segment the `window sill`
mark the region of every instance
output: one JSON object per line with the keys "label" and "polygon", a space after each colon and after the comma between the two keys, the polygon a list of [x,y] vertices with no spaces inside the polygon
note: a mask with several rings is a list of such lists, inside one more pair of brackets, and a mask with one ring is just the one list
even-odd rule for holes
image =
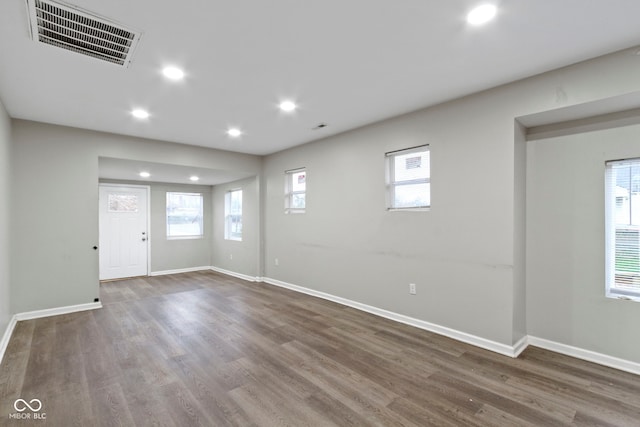
{"label": "window sill", "polygon": [[606,296],[607,298],[626,301],[640,302],[640,296],[634,296],[622,294],[614,293],[607,293]]}
{"label": "window sill", "polygon": [[429,207],[423,207],[419,208],[387,208],[387,211],[390,212],[427,212],[431,210],[431,208]]}
{"label": "window sill", "polygon": [[200,239],[204,239],[204,236],[167,236],[167,240],[189,240]]}

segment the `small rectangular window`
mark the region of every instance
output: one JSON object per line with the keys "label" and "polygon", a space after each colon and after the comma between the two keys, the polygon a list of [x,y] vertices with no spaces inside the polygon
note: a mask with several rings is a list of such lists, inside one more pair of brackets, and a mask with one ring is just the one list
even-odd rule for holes
{"label": "small rectangular window", "polygon": [[112,213],[121,212],[134,213],[138,212],[138,195],[133,194],[108,193],[108,211]]}
{"label": "small rectangular window", "polygon": [[606,290],[608,296],[621,297],[640,298],[640,158],[626,160],[610,161],[606,163],[605,184],[606,257]]}
{"label": "small rectangular window", "polygon": [[306,187],[307,175],[305,167],[299,169],[291,170],[285,172],[286,181],[285,182],[285,212],[290,213],[304,213],[306,208]]}
{"label": "small rectangular window", "polygon": [[225,196],[225,239],[241,241],[242,239],[242,190],[233,190],[227,192]]}
{"label": "small rectangular window", "polygon": [[388,196],[387,208],[391,209],[407,209],[426,208],[430,207],[430,153],[428,145],[386,153]]}
{"label": "small rectangular window", "polygon": [[203,195],[199,193],[190,193],[166,192],[166,215],[167,237],[175,239],[184,238],[199,238],[203,237]]}

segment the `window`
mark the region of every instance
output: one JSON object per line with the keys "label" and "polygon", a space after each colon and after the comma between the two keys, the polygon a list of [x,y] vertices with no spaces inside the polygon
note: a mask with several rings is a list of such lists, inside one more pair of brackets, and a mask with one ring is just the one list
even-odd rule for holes
{"label": "window", "polygon": [[391,209],[429,208],[430,204],[430,154],[429,147],[426,145],[418,147],[386,153],[388,193],[388,198],[387,207]]}
{"label": "window", "polygon": [[285,212],[290,213],[304,213],[306,205],[306,170],[303,168],[287,171],[285,173],[286,178],[285,187]]}
{"label": "window", "polygon": [[138,195],[133,194],[108,193],[108,212],[112,213],[119,212],[131,212],[135,213],[138,212]]}
{"label": "window", "polygon": [[225,239],[241,241],[242,239],[242,190],[233,190],[227,192],[225,196]]}
{"label": "window", "polygon": [[607,296],[640,298],[640,158],[627,160],[611,161],[606,163],[605,209],[606,233],[606,282]]}
{"label": "window", "polygon": [[203,237],[203,196],[199,193],[188,193],[166,192],[166,213],[167,237],[175,239],[184,238],[198,238]]}

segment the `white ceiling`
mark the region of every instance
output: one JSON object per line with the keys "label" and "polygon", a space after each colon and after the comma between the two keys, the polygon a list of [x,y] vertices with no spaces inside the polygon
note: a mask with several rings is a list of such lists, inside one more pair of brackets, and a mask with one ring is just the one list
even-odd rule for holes
{"label": "white ceiling", "polygon": [[[465,15],[479,0],[306,0],[175,1],[163,0],[71,0],[77,6],[143,32],[131,65],[124,68],[30,40],[26,0],[1,0],[0,5],[0,97],[11,117],[262,155],[267,154],[487,88],[611,52],[640,44],[640,0],[485,0],[500,7],[496,20],[482,27],[468,27]],[[169,64],[183,67],[187,75],[183,82],[173,83],[162,78],[160,68]],[[277,110],[279,100],[293,98],[301,108],[289,116]],[[128,114],[135,107],[147,108],[152,116],[146,121],[137,121]],[[224,133],[229,125],[240,126],[246,133],[239,139],[231,139]],[[310,130],[322,121],[329,125],[321,130]]]}
{"label": "white ceiling", "polygon": [[[229,170],[223,170],[191,167],[159,163],[138,161],[122,159],[99,157],[99,177],[103,179],[112,180],[120,180],[124,179],[129,181],[154,182],[173,183],[195,185],[215,185],[239,180],[252,176],[244,172]],[[142,172],[146,172],[151,175],[147,178],[143,178],[138,175]],[[195,182],[190,180],[191,175],[200,178]]]}

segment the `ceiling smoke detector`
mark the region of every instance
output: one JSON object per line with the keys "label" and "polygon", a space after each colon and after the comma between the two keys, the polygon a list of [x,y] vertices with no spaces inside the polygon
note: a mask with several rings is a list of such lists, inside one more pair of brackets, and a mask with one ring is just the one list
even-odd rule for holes
{"label": "ceiling smoke detector", "polygon": [[26,0],[29,13],[31,36],[34,41],[44,43],[125,67],[129,65],[134,50],[142,33],[125,28],[119,24],[75,7],[51,0]]}

